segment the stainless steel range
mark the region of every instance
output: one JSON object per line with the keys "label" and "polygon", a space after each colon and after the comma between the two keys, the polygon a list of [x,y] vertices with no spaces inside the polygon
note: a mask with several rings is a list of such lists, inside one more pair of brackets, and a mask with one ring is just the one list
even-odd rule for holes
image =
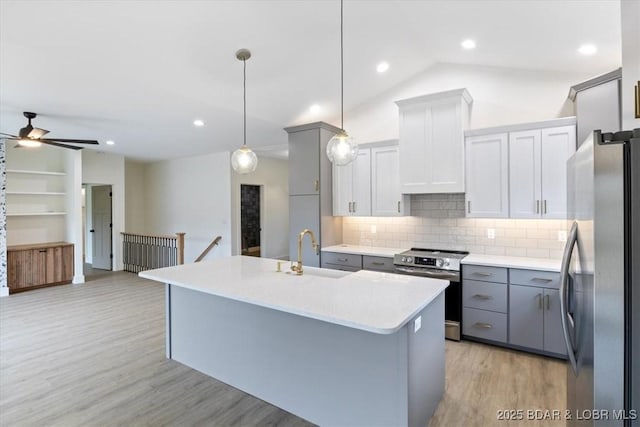
{"label": "stainless steel range", "polygon": [[460,327],[462,307],[462,296],[460,280],[460,261],[469,253],[464,251],[438,250],[434,249],[413,248],[394,256],[394,264],[396,273],[448,280],[450,284],[445,291],[445,338],[460,341]]}

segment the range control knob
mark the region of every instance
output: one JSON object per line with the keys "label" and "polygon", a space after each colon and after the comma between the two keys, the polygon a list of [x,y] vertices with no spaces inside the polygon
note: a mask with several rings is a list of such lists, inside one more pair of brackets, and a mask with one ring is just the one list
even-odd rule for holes
{"label": "range control knob", "polygon": [[445,266],[447,267],[451,265],[450,264],[449,260],[445,260],[444,265]]}
{"label": "range control knob", "polygon": [[401,261],[404,262],[406,262],[406,257],[402,257]]}
{"label": "range control knob", "polygon": [[413,261],[414,260],[410,257],[407,257],[407,261],[408,263],[412,263]]}
{"label": "range control knob", "polygon": [[443,267],[445,265],[445,261],[442,259],[437,259],[436,262],[436,266],[439,267]]}

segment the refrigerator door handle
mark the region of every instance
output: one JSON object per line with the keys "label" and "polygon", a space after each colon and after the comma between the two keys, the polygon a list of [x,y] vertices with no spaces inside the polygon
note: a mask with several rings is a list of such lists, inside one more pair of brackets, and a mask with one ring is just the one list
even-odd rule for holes
{"label": "refrigerator door handle", "polygon": [[574,372],[577,373],[577,362],[571,337],[569,331],[568,324],[570,321],[572,329],[575,326],[568,307],[567,301],[569,274],[569,267],[573,250],[577,242],[578,224],[574,220],[564,250],[562,262],[561,266],[559,295],[560,303],[562,329],[565,342],[567,349],[568,357]]}

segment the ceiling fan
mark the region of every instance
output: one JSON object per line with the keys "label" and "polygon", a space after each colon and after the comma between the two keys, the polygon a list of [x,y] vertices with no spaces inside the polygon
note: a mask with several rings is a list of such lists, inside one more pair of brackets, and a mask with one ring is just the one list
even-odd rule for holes
{"label": "ceiling fan", "polygon": [[2,139],[18,141],[18,146],[27,147],[38,147],[42,144],[44,144],[76,150],[84,148],[80,146],[70,145],[68,144],[90,144],[97,145],[100,143],[96,140],[71,139],[53,138],[42,138],[50,131],[43,129],[33,127],[31,123],[32,119],[36,118],[37,114],[32,112],[24,112],[23,114],[28,120],[28,125],[20,129],[17,136],[0,132],[0,134],[7,137]]}

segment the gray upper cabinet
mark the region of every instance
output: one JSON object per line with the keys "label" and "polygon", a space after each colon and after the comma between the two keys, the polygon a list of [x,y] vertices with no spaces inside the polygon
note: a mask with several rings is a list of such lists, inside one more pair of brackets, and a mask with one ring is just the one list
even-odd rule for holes
{"label": "gray upper cabinet", "polygon": [[290,138],[289,151],[289,191],[290,195],[304,195],[319,194],[320,178],[320,136],[317,129],[311,129],[294,133],[296,138]]}

